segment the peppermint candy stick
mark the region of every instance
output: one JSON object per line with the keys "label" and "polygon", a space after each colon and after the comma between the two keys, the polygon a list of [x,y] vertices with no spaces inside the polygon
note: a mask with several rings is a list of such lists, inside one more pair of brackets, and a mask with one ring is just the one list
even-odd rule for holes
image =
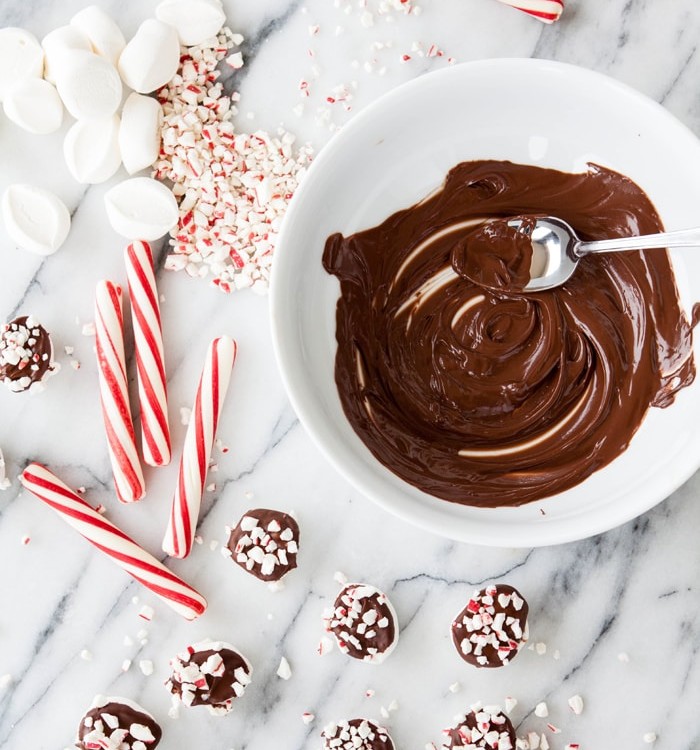
{"label": "peppermint candy stick", "polygon": [[236,356],[237,345],[230,337],[222,337],[214,340],[209,347],[186,434],[179,470],[177,487],[173,501],[169,522],[162,547],[165,552],[174,557],[184,558],[191,552],[206,476],[219,418]]}
{"label": "peppermint candy stick", "polygon": [[107,555],[118,565],[158,596],[173,609],[190,621],[205,612],[208,603],[199,593],[171,572],[159,561],[141,547],[117,527],[98,513],[51,472],[41,464],[31,463],[22,473],[20,480],[24,487],[53,509],[88,541]]}
{"label": "peppermint candy stick", "polygon": [[134,429],[130,409],[124,350],[123,329],[122,291],[120,286],[110,281],[99,281],[96,288],[95,311],[96,346],[102,410],[117,495],[121,502],[128,503],[139,500],[145,496],[145,484],[135,442]]}
{"label": "peppermint candy stick", "polygon": [[498,1],[510,6],[518,9],[532,16],[545,23],[551,24],[559,18],[564,8],[564,0],[498,0]]}
{"label": "peppermint candy stick", "polygon": [[166,378],[164,364],[162,331],[158,295],[156,286],[151,248],[147,242],[138,241],[131,244],[125,249],[125,259],[131,304],[141,410],[142,452],[145,463],[153,467],[169,465],[171,457],[170,431],[168,423]]}

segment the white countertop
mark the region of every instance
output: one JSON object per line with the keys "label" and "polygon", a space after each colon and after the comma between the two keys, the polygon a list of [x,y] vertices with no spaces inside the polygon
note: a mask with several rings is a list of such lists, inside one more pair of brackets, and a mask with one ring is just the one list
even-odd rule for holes
{"label": "white countertop", "polygon": [[[95,693],[123,695],[143,703],[164,725],[163,749],[212,748],[219,750],[296,750],[318,748],[321,728],[330,721],[364,715],[388,725],[399,750],[422,748],[472,702],[502,703],[507,694],[520,701],[511,715],[520,732],[545,731],[554,750],[577,741],[583,750],[644,748],[642,734],[656,731],[658,750],[700,748],[700,661],[697,657],[700,606],[695,598],[700,574],[698,475],[667,501],[636,521],[597,538],[556,548],[525,550],[480,549],[427,535],[379,510],[334,473],[307,437],[287,403],[272,354],[266,299],[247,291],[227,296],[179,274],[160,272],[174,445],[180,446],[184,432],[178,407],[190,405],[208,340],[224,332],[238,339],[240,351],[219,432],[231,452],[218,456],[217,490],[206,494],[200,529],[204,541],[188,559],[170,565],[209,598],[209,611],[195,623],[185,622],[83,541],[42,504],[18,488],[17,473],[29,460],[43,461],[73,486],[85,485],[89,501],[106,505],[109,517],[158,555],[177,465],[146,473],[150,496],[136,507],[121,507],[114,497],[99,408],[92,338],[81,335],[82,324],[91,320],[94,283],[105,276],[124,283],[120,240],[106,224],[102,198],[108,184],[87,188],[73,182],[61,158],[61,135],[31,137],[0,116],[0,190],[14,181],[33,182],[57,191],[74,215],[69,242],[48,260],[16,250],[0,228],[0,319],[33,313],[51,330],[64,369],[36,397],[0,392],[0,440],[14,484],[0,496],[0,566],[4,606],[0,615],[0,674],[12,674],[12,683],[0,690],[0,750],[53,750],[71,745],[78,722]],[[245,34],[246,67],[235,77],[241,93],[238,129],[286,127],[320,148],[333,134],[317,121],[334,86],[358,81],[351,111],[332,115],[338,124],[397,83],[448,63],[494,56],[538,56],[580,64],[617,77],[660,101],[699,135],[700,7],[696,1],[569,0],[563,19],[550,28],[492,0],[420,0],[423,14],[363,28],[356,13],[346,15],[329,0],[224,0],[231,29]],[[477,584],[507,580],[529,599],[531,642],[547,644],[543,656],[527,649],[506,669],[480,672],[461,662],[450,640],[449,625]],[[337,570],[385,589],[397,610],[403,635],[395,653],[381,666],[353,663],[338,652],[316,656],[322,610],[340,588],[333,578]],[[217,719],[202,710],[182,710],[178,722],[168,718],[169,696],[163,686],[170,656],[205,635],[237,644],[254,665],[254,682],[229,716]],[[247,509],[258,505],[296,511],[301,527],[300,565],[276,594],[209,547]],[[5,0],[0,7],[0,26],[21,25],[40,37],[84,7],[84,0]],[[127,3],[101,0],[129,35],[153,12],[154,0]],[[427,60],[415,54],[413,42],[438,45],[446,56]],[[303,116],[294,113],[302,77],[313,81]],[[586,701],[583,714],[575,717],[566,703],[576,693]],[[283,654],[293,669],[288,683],[275,676]],[[537,720],[532,711],[539,701],[547,700],[551,718]],[[153,660],[155,673],[147,678],[137,667],[139,659]],[[72,345],[82,368],[75,371],[62,351]],[[137,617],[143,603],[156,609],[151,624]],[[399,707],[383,720],[380,711],[395,699]],[[391,49],[372,50],[372,42],[392,39]],[[548,720],[563,730],[556,736],[544,728]],[[305,710],[317,716],[308,726],[300,718]],[[135,636],[144,627],[148,632],[146,644]],[[363,69],[374,56],[372,73]]]}

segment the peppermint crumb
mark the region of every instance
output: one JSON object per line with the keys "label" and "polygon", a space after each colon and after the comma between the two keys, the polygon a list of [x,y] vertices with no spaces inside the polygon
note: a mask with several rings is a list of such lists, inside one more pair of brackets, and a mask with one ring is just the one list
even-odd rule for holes
{"label": "peppermint crumb", "polygon": [[85,323],[82,327],[81,331],[82,335],[88,337],[95,336],[96,331],[95,330],[95,326],[93,322],[88,322],[90,323]]}
{"label": "peppermint crumb", "polygon": [[625,652],[622,652],[617,655],[618,660],[622,663],[629,663],[630,659],[629,655]]}
{"label": "peppermint crumb", "polygon": [[191,416],[191,409],[188,407],[180,407],[179,411],[180,413],[180,420],[182,425],[185,426],[189,425],[190,420]]}
{"label": "peppermint crumb", "polygon": [[574,714],[579,715],[583,712],[584,707],[583,700],[580,695],[574,695],[568,699],[568,704]]}
{"label": "peppermint crumb", "polygon": [[365,697],[368,698],[372,698],[375,694],[375,690],[373,689],[367,689],[365,692]]}
{"label": "peppermint crumb", "polygon": [[122,663],[121,668],[122,672],[126,672],[130,669],[132,662],[130,659],[125,659]]}
{"label": "peppermint crumb", "polygon": [[509,715],[516,706],[517,706],[518,702],[515,698],[509,696],[505,698],[504,704],[505,712]]}
{"label": "peppermint crumb", "polygon": [[11,674],[7,673],[0,676],[0,690],[5,689],[12,683],[13,679]]}
{"label": "peppermint crumb", "polygon": [[547,650],[547,645],[543,642],[539,642],[535,644],[535,650],[537,654],[541,656],[545,654]]}
{"label": "peppermint crumb", "polygon": [[149,676],[153,674],[154,668],[153,662],[150,660],[139,660],[139,668],[145,676]]}
{"label": "peppermint crumb", "polygon": [[128,635],[125,635],[123,641],[123,645],[126,646],[132,646],[134,642],[132,638]]}
{"label": "peppermint crumb", "polygon": [[642,738],[644,743],[649,744],[653,744],[657,739],[657,734],[654,732],[648,732],[644,734]]}
{"label": "peppermint crumb", "polygon": [[209,547],[211,551],[215,551],[217,548],[219,543],[218,540],[211,540],[209,544]]}
{"label": "peppermint crumb", "polygon": [[307,725],[314,721],[315,717],[316,716],[312,713],[308,712],[304,712],[301,716],[302,722],[306,725]]}
{"label": "peppermint crumb", "polygon": [[448,688],[449,692],[454,694],[460,691],[462,685],[458,682],[453,682],[455,683],[450,684]]}
{"label": "peppermint crumb", "polygon": [[277,670],[277,674],[280,678],[284,680],[288,680],[291,678],[292,674],[290,666],[286,658],[282,657],[279,665]]}
{"label": "peppermint crumb", "polygon": [[23,546],[27,546],[31,541],[31,537],[27,535],[23,535],[25,536],[22,536],[20,541]]}
{"label": "peppermint crumb", "polygon": [[138,614],[141,618],[147,621],[151,621],[154,615],[154,611],[152,607],[148,605],[143,605]]}
{"label": "peppermint crumb", "polygon": [[336,582],[342,585],[344,585],[348,582],[348,578],[347,577],[344,573],[340,571],[336,571],[333,577]]}
{"label": "peppermint crumb", "polygon": [[536,705],[535,710],[535,715],[539,718],[545,718],[549,715],[548,708],[546,702],[541,702]]}
{"label": "peppermint crumb", "polygon": [[80,658],[85,661],[91,661],[93,657],[92,653],[87,649],[83,649],[80,653]]}

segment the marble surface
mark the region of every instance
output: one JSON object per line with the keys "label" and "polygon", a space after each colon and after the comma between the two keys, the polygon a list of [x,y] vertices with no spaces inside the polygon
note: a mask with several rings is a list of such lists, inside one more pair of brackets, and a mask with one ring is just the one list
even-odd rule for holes
{"label": "marble surface", "polygon": [[[700,658],[700,610],[696,598],[700,573],[698,475],[652,512],[600,537],[560,547],[533,550],[481,549],[426,535],[379,510],[341,479],[312,445],[289,406],[272,357],[266,298],[246,292],[227,297],[180,275],[160,273],[175,445],[183,438],[178,409],[190,403],[207,341],[224,332],[239,340],[240,353],[219,433],[231,451],[217,457],[216,491],[207,494],[200,529],[204,542],[188,560],[171,565],[209,598],[210,609],[198,622],[187,624],[81,540],[44,506],[18,488],[17,473],[30,458],[44,462],[74,486],[85,485],[91,503],[105,503],[110,517],[157,553],[177,468],[146,472],[150,496],[136,507],[120,507],[113,494],[99,411],[92,339],[81,334],[82,323],[92,320],[92,290],[98,277],[124,280],[120,239],[105,225],[102,198],[107,186],[83,188],[72,181],[61,159],[61,136],[27,136],[0,117],[0,189],[15,181],[37,182],[60,193],[71,209],[74,225],[68,242],[57,255],[44,260],[16,250],[0,228],[0,319],[33,312],[53,331],[63,368],[44,394],[29,398],[0,391],[0,440],[14,484],[0,496],[0,673],[13,676],[0,690],[0,750],[46,750],[70,746],[80,716],[95,693],[121,694],[142,702],[164,725],[163,749],[259,750],[317,748],[321,729],[328,721],[362,715],[381,720],[381,707],[399,703],[387,720],[399,750],[422,748],[474,700],[500,704],[507,694],[519,700],[512,716],[520,731],[544,731],[556,750],[573,741],[585,748],[644,748],[643,733],[657,732],[659,750],[700,749]],[[319,148],[333,135],[328,122],[340,124],[373,99],[403,81],[447,63],[496,56],[536,56],[572,62],[614,75],[660,101],[699,135],[700,7],[695,0],[570,0],[563,20],[549,28],[492,0],[421,0],[423,14],[363,28],[356,12],[347,15],[326,0],[224,0],[231,28],[245,34],[247,66],[230,81],[242,91],[238,128],[286,126]],[[530,599],[532,641],[547,644],[546,654],[525,650],[509,668],[483,673],[461,662],[451,644],[448,626],[477,584],[505,579]],[[321,611],[339,588],[333,577],[336,570],[384,588],[397,609],[403,636],[395,652],[381,667],[351,662],[337,652],[317,657]],[[170,655],[202,636],[233,641],[254,664],[254,682],[230,716],[218,720],[199,710],[184,711],[177,723],[168,718],[169,697],[163,687]],[[295,511],[302,527],[300,566],[276,594],[223,558],[210,544],[225,539],[224,526],[257,504]],[[22,25],[40,36],[68,20],[84,0],[5,0],[0,6],[0,25]],[[128,35],[154,10],[154,0],[127,3],[103,0]],[[351,111],[326,112],[324,100],[336,85],[359,81]],[[532,711],[541,699],[549,702],[550,721],[563,731],[553,736]],[[439,44],[446,57],[428,60],[412,52],[412,43]],[[304,114],[295,114],[301,77],[314,80]],[[281,655],[289,660],[293,674],[288,683],[275,676]],[[573,716],[566,703],[576,693],[586,701],[582,716]],[[74,371],[62,349],[72,345],[82,366]],[[156,609],[151,624],[137,617],[144,602]],[[153,660],[154,675],[141,674],[138,660]],[[316,714],[311,725],[300,721],[304,710]],[[389,41],[392,48],[372,49],[372,43]],[[308,28],[316,23],[321,31],[311,38]]]}

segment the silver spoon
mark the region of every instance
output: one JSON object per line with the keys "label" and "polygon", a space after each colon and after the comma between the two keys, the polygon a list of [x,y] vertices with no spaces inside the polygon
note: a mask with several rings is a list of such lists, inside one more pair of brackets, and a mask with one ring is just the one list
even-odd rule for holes
{"label": "silver spoon", "polygon": [[[534,227],[530,231],[533,253],[529,282],[522,291],[529,292],[538,292],[556,287],[567,281],[573,274],[581,258],[589,254],[690,246],[700,246],[700,228],[695,228],[671,232],[596,241],[582,241],[567,223],[557,217],[544,217],[535,219]],[[519,219],[512,219],[507,222],[510,227],[519,228],[523,222]]]}

